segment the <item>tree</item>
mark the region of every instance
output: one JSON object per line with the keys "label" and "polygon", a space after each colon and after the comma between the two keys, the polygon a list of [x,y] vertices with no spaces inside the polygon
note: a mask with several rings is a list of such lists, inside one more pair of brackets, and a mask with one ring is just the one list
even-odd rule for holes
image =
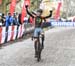
{"label": "tree", "polygon": [[42,0],[31,0],[31,10],[37,10],[39,7]]}
{"label": "tree", "polygon": [[65,12],[66,16],[66,17],[75,16],[75,0],[64,0],[63,11]]}
{"label": "tree", "polygon": [[[0,5],[0,12],[7,13],[9,9],[8,5],[9,5],[11,0],[2,0],[2,5]],[[41,0],[31,0],[31,5],[30,10],[32,11],[33,10],[37,10],[39,7]],[[16,0],[21,2],[23,0]],[[7,7],[8,7],[8,8],[7,9]]]}
{"label": "tree", "polygon": [[2,0],[2,5],[1,3],[0,8],[1,12],[6,13],[7,5],[7,3],[11,0]]}

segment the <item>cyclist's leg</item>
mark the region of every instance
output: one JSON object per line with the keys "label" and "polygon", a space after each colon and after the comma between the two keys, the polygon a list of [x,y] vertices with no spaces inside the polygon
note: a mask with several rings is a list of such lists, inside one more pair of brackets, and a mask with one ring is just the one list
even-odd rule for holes
{"label": "cyclist's leg", "polygon": [[[34,37],[36,37],[34,40],[35,53],[35,58],[38,54],[36,53],[39,53],[39,61],[41,58],[41,49],[42,49],[40,45],[41,44],[37,42],[41,42],[37,40],[38,36],[38,32],[40,32],[43,36],[44,34],[44,33],[42,29],[43,28],[35,28],[34,35]],[[42,43],[42,47],[44,47],[43,42]]]}
{"label": "cyclist's leg", "polygon": [[40,61],[41,59],[41,45],[39,41],[38,44],[38,59],[36,60]]}
{"label": "cyclist's leg", "polygon": [[37,50],[38,52],[37,44],[38,40],[37,42],[37,36],[38,36],[37,32],[38,32],[37,28],[35,28],[34,33],[34,43],[35,53],[35,57],[37,57]]}
{"label": "cyclist's leg", "polygon": [[[40,40],[39,38],[38,45],[38,61],[42,60],[41,59],[41,56],[42,46],[40,42]],[[43,34],[43,32],[42,28],[38,28],[38,33],[42,34],[41,33]]]}
{"label": "cyclist's leg", "polygon": [[43,29],[41,27],[40,31],[42,36],[41,40],[42,38],[42,49],[44,49],[44,41],[45,37]]}
{"label": "cyclist's leg", "polygon": [[34,43],[35,53],[35,59],[37,56],[37,50],[38,52],[37,48],[38,50],[37,43],[37,39],[34,39]]}
{"label": "cyclist's leg", "polygon": [[45,38],[43,34],[42,36],[42,49],[44,49],[44,38]]}

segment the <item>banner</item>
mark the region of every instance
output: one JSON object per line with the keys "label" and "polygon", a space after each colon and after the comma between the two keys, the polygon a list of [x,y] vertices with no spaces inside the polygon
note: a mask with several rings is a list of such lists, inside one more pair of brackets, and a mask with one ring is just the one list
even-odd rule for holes
{"label": "banner", "polygon": [[8,31],[8,37],[7,42],[10,41],[15,40],[16,39],[17,31],[17,26],[9,26]]}
{"label": "banner", "polygon": [[[24,24],[21,25],[20,26],[15,25],[15,26],[9,26],[8,29],[6,29],[6,27],[0,27],[0,44],[6,43],[5,42],[8,42],[12,40],[15,40],[16,38],[21,38],[23,35],[25,31],[25,27],[24,27]],[[7,31],[6,31],[7,30]],[[6,39],[7,38],[7,39]]]}
{"label": "banner", "polygon": [[16,39],[17,31],[17,26],[10,26],[12,27],[11,31],[12,29],[11,34],[11,41]]}
{"label": "banner", "polygon": [[6,34],[6,27],[0,27],[0,44],[4,43],[5,42]]}
{"label": "banner", "polygon": [[2,33],[2,28],[0,26],[0,43],[1,45]]}
{"label": "banner", "polygon": [[0,6],[2,4],[2,0],[0,0]]}
{"label": "banner", "polygon": [[18,34],[17,38],[21,38],[24,32],[24,24],[22,25],[20,25],[18,29]]}
{"label": "banner", "polygon": [[25,5],[31,6],[30,5],[30,0],[24,0],[24,4],[22,9],[21,20],[22,24],[24,20],[24,17],[26,17],[26,10]]}
{"label": "banner", "polygon": [[21,19],[21,23],[23,23],[24,19],[25,16],[26,18],[26,11],[25,4],[25,0],[23,6],[22,10]]}
{"label": "banner", "polygon": [[12,26],[9,26],[8,29],[8,35],[7,42],[10,41],[11,41],[12,31]]}
{"label": "banner", "polygon": [[11,40],[10,38],[11,42],[13,40],[14,32],[14,26],[10,26],[12,27],[11,30],[12,30],[11,33]]}
{"label": "banner", "polygon": [[15,10],[16,4],[16,0],[11,0],[10,8],[10,12],[12,16]]}
{"label": "banner", "polygon": [[61,1],[60,3],[59,1],[58,5],[55,16],[55,18],[54,16],[55,20],[59,20],[58,19],[60,15],[60,9],[62,5]]}
{"label": "banner", "polygon": [[51,25],[57,27],[75,27],[75,22],[51,22]]}

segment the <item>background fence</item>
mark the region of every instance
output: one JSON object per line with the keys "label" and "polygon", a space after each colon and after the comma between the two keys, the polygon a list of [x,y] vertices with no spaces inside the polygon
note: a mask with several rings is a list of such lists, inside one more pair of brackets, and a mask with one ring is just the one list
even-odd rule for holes
{"label": "background fence", "polygon": [[23,25],[17,26],[18,25],[6,27],[0,27],[0,44],[6,43],[10,41],[11,41],[18,39],[23,37],[21,36],[25,35],[23,34],[30,31],[34,29],[35,28],[31,25],[29,23],[27,27],[25,24],[21,24]]}

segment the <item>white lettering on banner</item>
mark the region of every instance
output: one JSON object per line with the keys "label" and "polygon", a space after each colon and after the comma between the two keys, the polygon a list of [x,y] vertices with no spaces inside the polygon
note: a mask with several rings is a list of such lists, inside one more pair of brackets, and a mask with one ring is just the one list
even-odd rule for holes
{"label": "white lettering on banner", "polygon": [[53,26],[57,26],[62,27],[62,26],[69,27],[74,27],[75,25],[75,23],[73,22],[51,22],[52,27]]}
{"label": "white lettering on banner", "polygon": [[57,26],[61,26],[63,24],[59,22]]}
{"label": "white lettering on banner", "polygon": [[57,25],[58,26],[62,26],[62,23],[59,22]]}
{"label": "white lettering on banner", "polygon": [[69,27],[72,27],[74,23],[73,22],[69,22],[65,24]]}
{"label": "white lettering on banner", "polygon": [[61,22],[62,24],[62,26],[66,26],[65,23],[66,22]]}
{"label": "white lettering on banner", "polygon": [[58,24],[58,22],[51,22],[52,27],[53,26],[57,26]]}

